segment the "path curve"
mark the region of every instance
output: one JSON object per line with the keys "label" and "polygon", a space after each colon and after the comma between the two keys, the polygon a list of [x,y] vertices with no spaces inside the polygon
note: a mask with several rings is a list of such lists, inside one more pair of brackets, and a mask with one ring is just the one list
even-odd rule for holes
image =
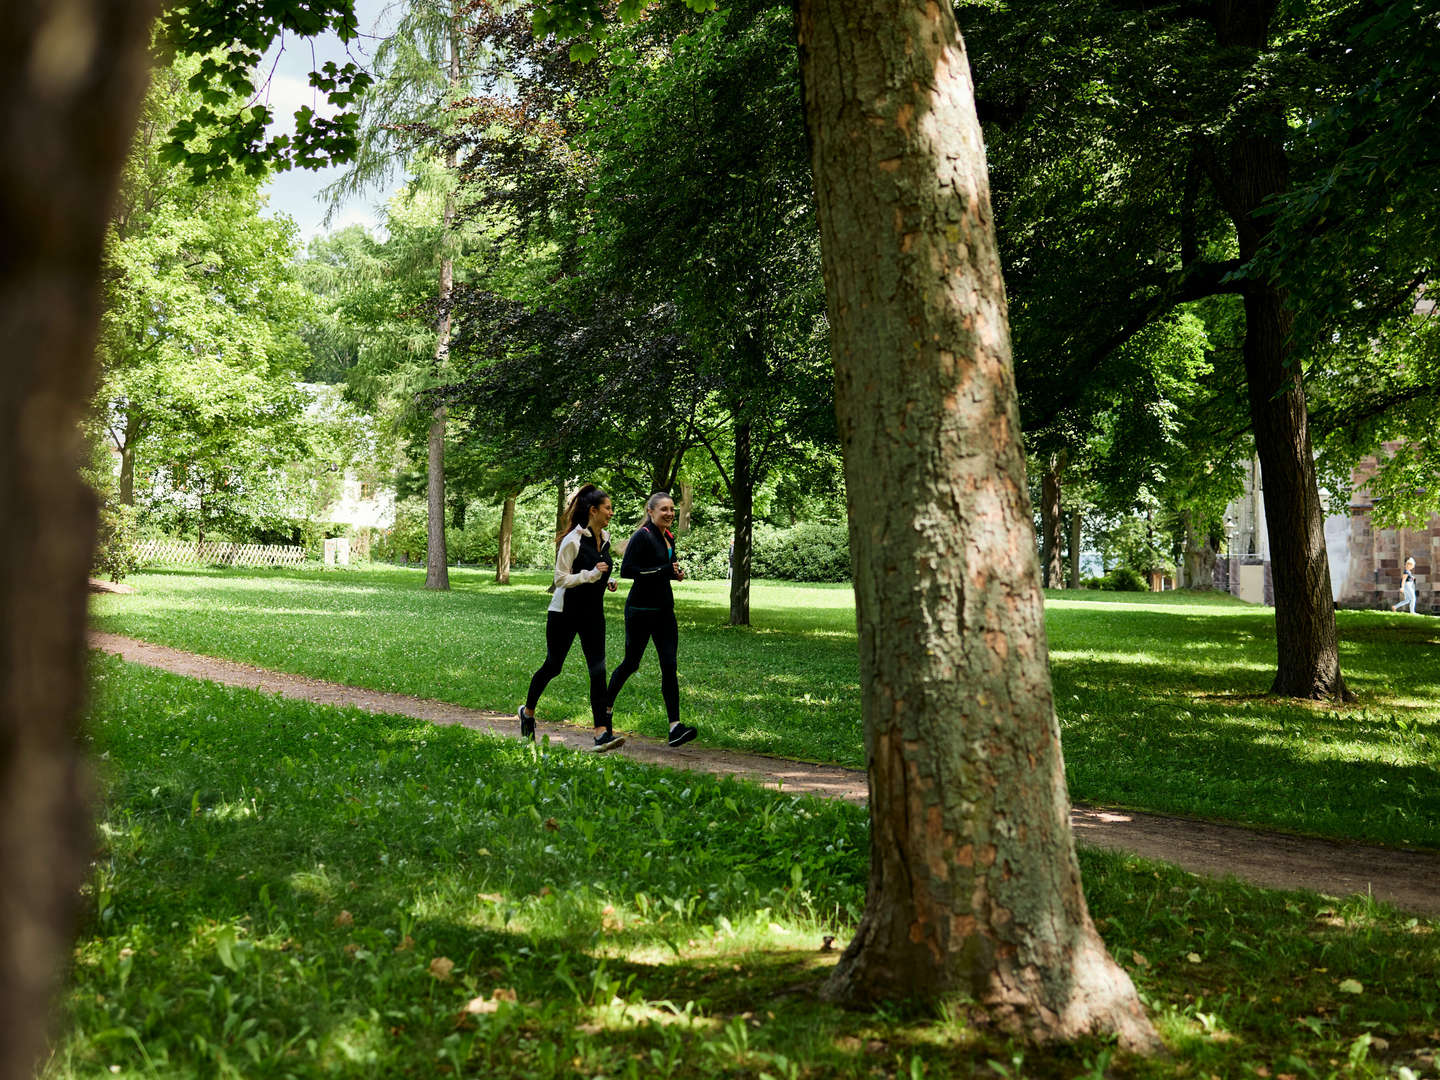
{"label": "path curve", "polygon": [[[1440,851],[1395,849],[1266,831],[1199,820],[1076,805],[1070,816],[1078,843],[1164,861],[1201,875],[1217,878],[1229,876],[1272,889],[1307,889],[1335,897],[1367,892],[1401,909],[1440,918]],[[91,631],[90,645],[128,661],[226,685],[248,688],[327,705],[341,705],[508,735],[517,733],[514,716],[393,693],[373,691],[199,655],[114,634]],[[697,742],[672,750],[661,741],[628,734],[623,754],[641,762],[739,777],[788,792],[864,803],[868,796],[864,771],[794,761],[709,747]],[[573,749],[589,748],[589,731],[540,721],[536,732]]]}

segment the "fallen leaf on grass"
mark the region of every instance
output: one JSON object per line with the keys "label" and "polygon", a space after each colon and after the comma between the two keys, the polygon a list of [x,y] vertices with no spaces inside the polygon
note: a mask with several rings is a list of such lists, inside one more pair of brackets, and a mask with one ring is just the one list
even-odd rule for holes
{"label": "fallen leaf on grass", "polygon": [[1132,958],[1135,963],[1141,967],[1149,967],[1150,963],[1144,955],[1137,951],[1132,951]]}
{"label": "fallen leaf on grass", "polygon": [[482,893],[477,896],[479,900],[492,903],[499,903],[503,902],[504,898],[503,894],[493,893]]}
{"label": "fallen leaf on grass", "polygon": [[1363,986],[1358,980],[1352,979],[1346,979],[1341,982],[1338,987],[1339,992],[1356,995],[1363,994]]}
{"label": "fallen leaf on grass", "polygon": [[354,921],[353,915],[347,910],[343,910],[334,918],[334,925],[338,927],[345,927],[353,925]]}
{"label": "fallen leaf on grass", "polygon": [[449,981],[455,965],[453,961],[448,958],[442,956],[432,959],[428,969],[430,974],[439,981]]}
{"label": "fallen leaf on grass", "polygon": [[494,1000],[488,1000],[482,996],[473,999],[466,1004],[465,1013],[475,1015],[495,1013],[498,1009],[498,1002]]}
{"label": "fallen leaf on grass", "polygon": [[1202,957],[1196,953],[1192,952],[1186,955],[1187,961],[1194,964],[1198,964],[1202,962]]}
{"label": "fallen leaf on grass", "polygon": [[543,822],[543,827],[549,831],[558,831],[560,825],[556,818],[550,817]]}
{"label": "fallen leaf on grass", "polygon": [[413,937],[407,934],[398,945],[396,945],[394,951],[398,953],[412,949],[415,943]]}

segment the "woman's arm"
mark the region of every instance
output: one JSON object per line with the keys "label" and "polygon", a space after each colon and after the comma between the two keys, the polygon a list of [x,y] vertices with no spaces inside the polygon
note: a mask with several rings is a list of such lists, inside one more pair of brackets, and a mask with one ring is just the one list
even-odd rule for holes
{"label": "woman's arm", "polygon": [[599,580],[604,571],[597,567],[586,571],[572,572],[573,563],[579,548],[579,537],[572,531],[563,538],[558,550],[554,575],[554,584],[557,589],[566,588]]}
{"label": "woman's arm", "polygon": [[632,537],[626,549],[621,568],[621,576],[630,579],[657,574],[667,566],[661,553],[657,552],[649,530],[642,527]]}

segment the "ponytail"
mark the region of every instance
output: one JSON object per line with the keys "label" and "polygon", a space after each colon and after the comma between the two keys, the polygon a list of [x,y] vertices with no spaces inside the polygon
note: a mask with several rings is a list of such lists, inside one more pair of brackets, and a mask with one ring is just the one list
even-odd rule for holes
{"label": "ponytail", "polygon": [[564,528],[556,537],[557,543],[567,533],[577,527],[587,526],[591,510],[607,499],[609,495],[594,483],[582,486],[571,498],[564,512]]}

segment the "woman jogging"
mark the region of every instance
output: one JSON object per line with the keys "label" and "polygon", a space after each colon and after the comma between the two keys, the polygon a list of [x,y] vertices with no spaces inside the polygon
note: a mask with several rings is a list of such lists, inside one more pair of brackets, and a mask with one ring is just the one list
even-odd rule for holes
{"label": "woman jogging", "polygon": [[1408,557],[1404,564],[1404,571],[1402,577],[1402,598],[1400,602],[1392,606],[1392,611],[1397,611],[1407,605],[1411,614],[1416,613],[1417,596],[1416,591],[1416,580],[1414,572],[1416,563],[1414,557]]}
{"label": "woman jogging", "polygon": [[589,673],[592,717],[595,730],[594,749],[603,752],[619,747],[625,739],[613,736],[606,706],[606,672],[603,598],[605,590],[615,591],[617,585],[610,580],[610,541],[606,529],[613,512],[610,497],[595,484],[586,484],[571,499],[564,516],[569,528],[559,540],[554,577],[555,589],[547,612],[545,661],[532,678],[525,703],[518,711],[522,738],[535,739],[535,708],[546,686],[559,673],[575,639],[578,635]]}
{"label": "woman jogging", "polygon": [[677,667],[678,633],[671,582],[685,579],[679,564],[670,527],[674,517],[674,502],[669,494],[661,492],[652,495],[646,504],[647,519],[630,539],[624,555],[620,576],[634,581],[625,604],[626,645],[624,658],[610,678],[607,698],[611,708],[625,682],[638,668],[648,643],[653,639],[661,673],[661,688],[669,723],[668,745],[675,748],[697,737],[696,728],[680,723]]}

